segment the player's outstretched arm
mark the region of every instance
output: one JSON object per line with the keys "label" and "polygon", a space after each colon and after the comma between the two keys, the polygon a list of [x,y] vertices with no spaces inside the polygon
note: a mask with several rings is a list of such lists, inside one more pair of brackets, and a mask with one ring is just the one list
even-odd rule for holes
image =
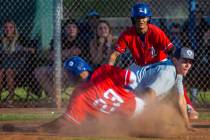
{"label": "player's outstretched arm", "polygon": [[183,95],[179,95],[179,97],[178,101],[179,107],[181,114],[184,119],[186,127],[189,129],[191,129],[191,127],[187,112],[187,106],[186,101]]}
{"label": "player's outstretched arm", "polygon": [[191,127],[189,119],[187,112],[187,105],[184,95],[183,79],[183,76],[179,74],[177,76],[176,82],[176,86],[178,94],[177,93],[178,99],[178,103],[181,114],[184,119],[185,123],[186,126],[188,130],[193,130],[191,131],[195,130]]}
{"label": "player's outstretched arm", "polygon": [[117,58],[120,54],[118,51],[114,51],[111,55],[109,59],[109,60],[108,64],[110,65],[114,65]]}

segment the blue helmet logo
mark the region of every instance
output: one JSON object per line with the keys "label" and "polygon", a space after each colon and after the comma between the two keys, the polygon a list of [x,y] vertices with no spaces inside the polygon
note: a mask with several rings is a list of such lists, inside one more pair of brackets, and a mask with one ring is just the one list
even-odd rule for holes
{"label": "blue helmet logo", "polygon": [[84,71],[92,71],[92,69],[82,58],[77,56],[72,56],[74,57],[71,57],[66,60],[65,59],[64,65],[64,69],[65,69],[69,72],[75,74],[73,75],[78,75],[82,73]]}
{"label": "blue helmet logo", "polygon": [[132,7],[131,12],[131,18],[146,17],[151,17],[152,15],[152,13],[148,4],[144,3],[137,3]]}

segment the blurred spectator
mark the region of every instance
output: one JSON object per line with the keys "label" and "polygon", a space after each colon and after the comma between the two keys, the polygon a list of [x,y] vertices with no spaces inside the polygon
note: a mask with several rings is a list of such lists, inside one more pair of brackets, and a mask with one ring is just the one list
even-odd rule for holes
{"label": "blurred spectator", "polygon": [[[64,34],[62,38],[62,62],[63,62],[68,58],[72,56],[76,56],[81,54],[82,50],[81,52],[81,46],[82,40],[81,40],[79,35],[80,29],[79,31],[78,25],[76,21],[77,20],[72,19],[71,20],[67,20],[65,24],[64,25]],[[53,53],[54,52],[53,47],[52,48],[51,47]],[[53,59],[54,57],[54,53],[52,58]],[[50,45],[52,46],[52,44]]]}
{"label": "blurred spectator", "polygon": [[[205,32],[208,28],[208,23],[204,18],[204,12],[201,8],[197,8],[195,12],[195,27],[194,32],[191,31],[190,24],[192,21],[191,22],[189,18],[184,24],[183,29],[183,33],[182,37],[185,42],[183,42],[186,47],[190,47],[194,49],[195,53],[196,60],[192,68],[192,72],[194,76],[188,76],[191,77],[190,82],[191,80],[191,85],[192,89],[191,90],[191,94],[196,97],[198,93],[199,89],[204,89],[204,82],[203,84],[204,79],[202,79],[206,77],[206,66],[207,64],[204,56],[208,55],[207,54],[207,50],[206,52],[204,44],[204,39],[203,37]],[[189,33],[194,33],[194,38],[191,38],[192,34]]]}
{"label": "blurred spectator", "polygon": [[159,21],[160,25],[159,26],[166,34],[168,37],[170,35],[170,31],[168,29],[166,23],[167,25],[167,20],[162,18],[160,18]]}
{"label": "blurred spectator", "polygon": [[[208,22],[204,19],[203,14],[204,13],[202,9],[198,8],[197,8],[195,12],[195,25],[196,23],[195,28],[195,37],[196,41],[194,42],[196,42],[195,47],[196,48],[195,51],[200,47],[203,46],[203,38],[202,40],[205,31],[207,30],[208,26]],[[189,20],[187,20],[184,24],[183,28],[183,32],[185,32],[189,37],[189,33],[191,29],[189,29],[189,26],[191,21]],[[194,53],[197,54],[197,52]],[[187,44],[190,45],[192,44]]]}
{"label": "blurred spectator", "polygon": [[110,56],[112,52],[113,39],[114,39],[112,34],[112,30],[110,25],[107,21],[103,20],[100,20],[98,25],[96,29],[96,34],[94,38],[94,39],[91,40],[90,45],[90,59],[89,59],[93,68],[96,68],[103,64],[105,64],[107,63]]}
{"label": "blurred spectator", "polygon": [[202,48],[202,53],[200,54],[199,55],[200,58],[202,58],[201,61],[201,68],[202,70],[200,71],[202,75],[201,80],[201,82],[203,86],[203,90],[206,91],[209,89],[210,89],[210,80],[208,76],[205,75],[210,75],[210,69],[209,71],[210,63],[210,25],[208,25],[208,28],[204,34],[203,38],[204,42],[204,44]]}
{"label": "blurred spectator", "polygon": [[1,36],[0,43],[0,89],[0,94],[2,91],[4,83],[2,82],[6,81],[6,83],[8,90],[9,93],[5,100],[7,100],[5,101],[11,100],[15,93],[15,87],[16,83],[15,78],[17,73],[16,72],[20,70],[24,64],[25,60],[25,55],[28,52],[34,53],[35,50],[32,48],[27,48],[23,45],[27,44],[25,38],[18,33],[15,22],[12,20],[9,20],[5,21],[3,29],[4,30],[4,34],[2,38]]}
{"label": "blurred spectator", "polygon": [[90,43],[90,41],[94,38],[96,29],[100,19],[100,15],[97,11],[93,10],[92,10],[86,15],[85,20],[82,21],[79,26],[81,33],[80,32],[81,36],[81,40],[83,40],[84,41],[83,48],[82,48],[84,52],[84,56],[83,57],[89,58],[90,56],[89,51],[89,47],[88,47]]}
{"label": "blurred spectator", "polygon": [[207,30],[204,34],[203,38],[204,42],[204,46],[205,46],[207,53],[208,51],[207,55],[207,59],[206,59],[208,63],[208,67],[210,67],[210,25],[208,25],[208,29]]}
{"label": "blurred spectator", "polygon": [[[81,41],[79,38],[79,29],[77,23],[74,19],[70,20],[66,20],[68,21],[64,24],[64,36],[62,36],[62,42],[61,46],[62,52],[61,50],[62,58],[62,65],[65,60],[66,59],[72,56],[79,56],[81,53],[81,44],[80,46]],[[53,40],[51,43],[51,48],[49,54],[49,65],[47,66],[40,67],[35,69],[35,75],[38,80],[48,96],[50,97],[54,97],[54,81],[53,77],[54,71],[54,64],[55,60],[54,59],[56,54],[55,53],[53,46]],[[62,71],[62,87],[65,88],[70,85],[70,82],[74,82],[74,80],[69,80],[67,75],[65,71]]]}
{"label": "blurred spectator", "polygon": [[181,39],[182,37],[181,36],[181,32],[180,25],[177,23],[172,23],[171,29],[170,32],[171,30],[170,36],[170,40],[171,38],[172,42],[176,48],[181,48],[182,47],[182,43]]}

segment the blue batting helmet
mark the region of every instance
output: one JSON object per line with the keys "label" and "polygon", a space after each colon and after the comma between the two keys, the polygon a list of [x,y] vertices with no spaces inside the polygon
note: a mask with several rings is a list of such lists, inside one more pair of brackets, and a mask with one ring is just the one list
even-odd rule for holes
{"label": "blue batting helmet", "polygon": [[74,75],[78,75],[82,73],[84,71],[90,71],[91,73],[92,69],[82,58],[77,56],[72,56],[74,57],[71,57],[66,60],[65,59],[64,65],[64,69],[65,69],[69,72],[73,73]]}
{"label": "blue batting helmet", "polygon": [[137,3],[132,7],[131,12],[131,16],[132,18],[145,17],[151,17],[152,15],[151,9],[150,8],[148,4],[144,3]]}

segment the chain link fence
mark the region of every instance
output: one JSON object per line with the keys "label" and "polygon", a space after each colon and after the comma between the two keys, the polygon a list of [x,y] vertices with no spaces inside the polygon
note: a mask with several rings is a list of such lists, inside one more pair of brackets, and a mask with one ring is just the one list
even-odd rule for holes
{"label": "chain link fence", "polygon": [[[56,0],[0,0],[1,34],[0,50],[1,54],[0,63],[0,79],[1,107],[16,106],[28,106],[33,107],[55,105],[59,106],[61,100],[68,101],[69,93],[76,83],[74,78],[69,80],[65,72],[62,68],[62,64],[66,58],[76,55],[83,57],[94,69],[102,64],[106,63],[113,48],[113,45],[122,31],[131,25],[130,12],[132,6],[137,0]],[[172,0],[168,1],[164,0],[153,1],[151,0],[138,0],[143,2],[147,2],[150,6],[153,14],[151,22],[164,30],[176,47],[189,47],[195,50],[196,54],[196,58],[194,65],[185,81],[186,86],[195,97],[197,92],[202,97],[197,101],[201,104],[205,103],[209,92],[210,84],[210,69],[209,71],[210,63],[210,1],[206,0],[179,0],[181,1]],[[108,48],[98,49],[94,47],[106,40],[99,40],[100,31],[97,31],[99,27],[104,27],[108,27],[109,36],[106,41],[109,43]],[[125,68],[129,66],[133,61],[132,56],[128,50],[125,54],[121,55],[116,65]]]}

